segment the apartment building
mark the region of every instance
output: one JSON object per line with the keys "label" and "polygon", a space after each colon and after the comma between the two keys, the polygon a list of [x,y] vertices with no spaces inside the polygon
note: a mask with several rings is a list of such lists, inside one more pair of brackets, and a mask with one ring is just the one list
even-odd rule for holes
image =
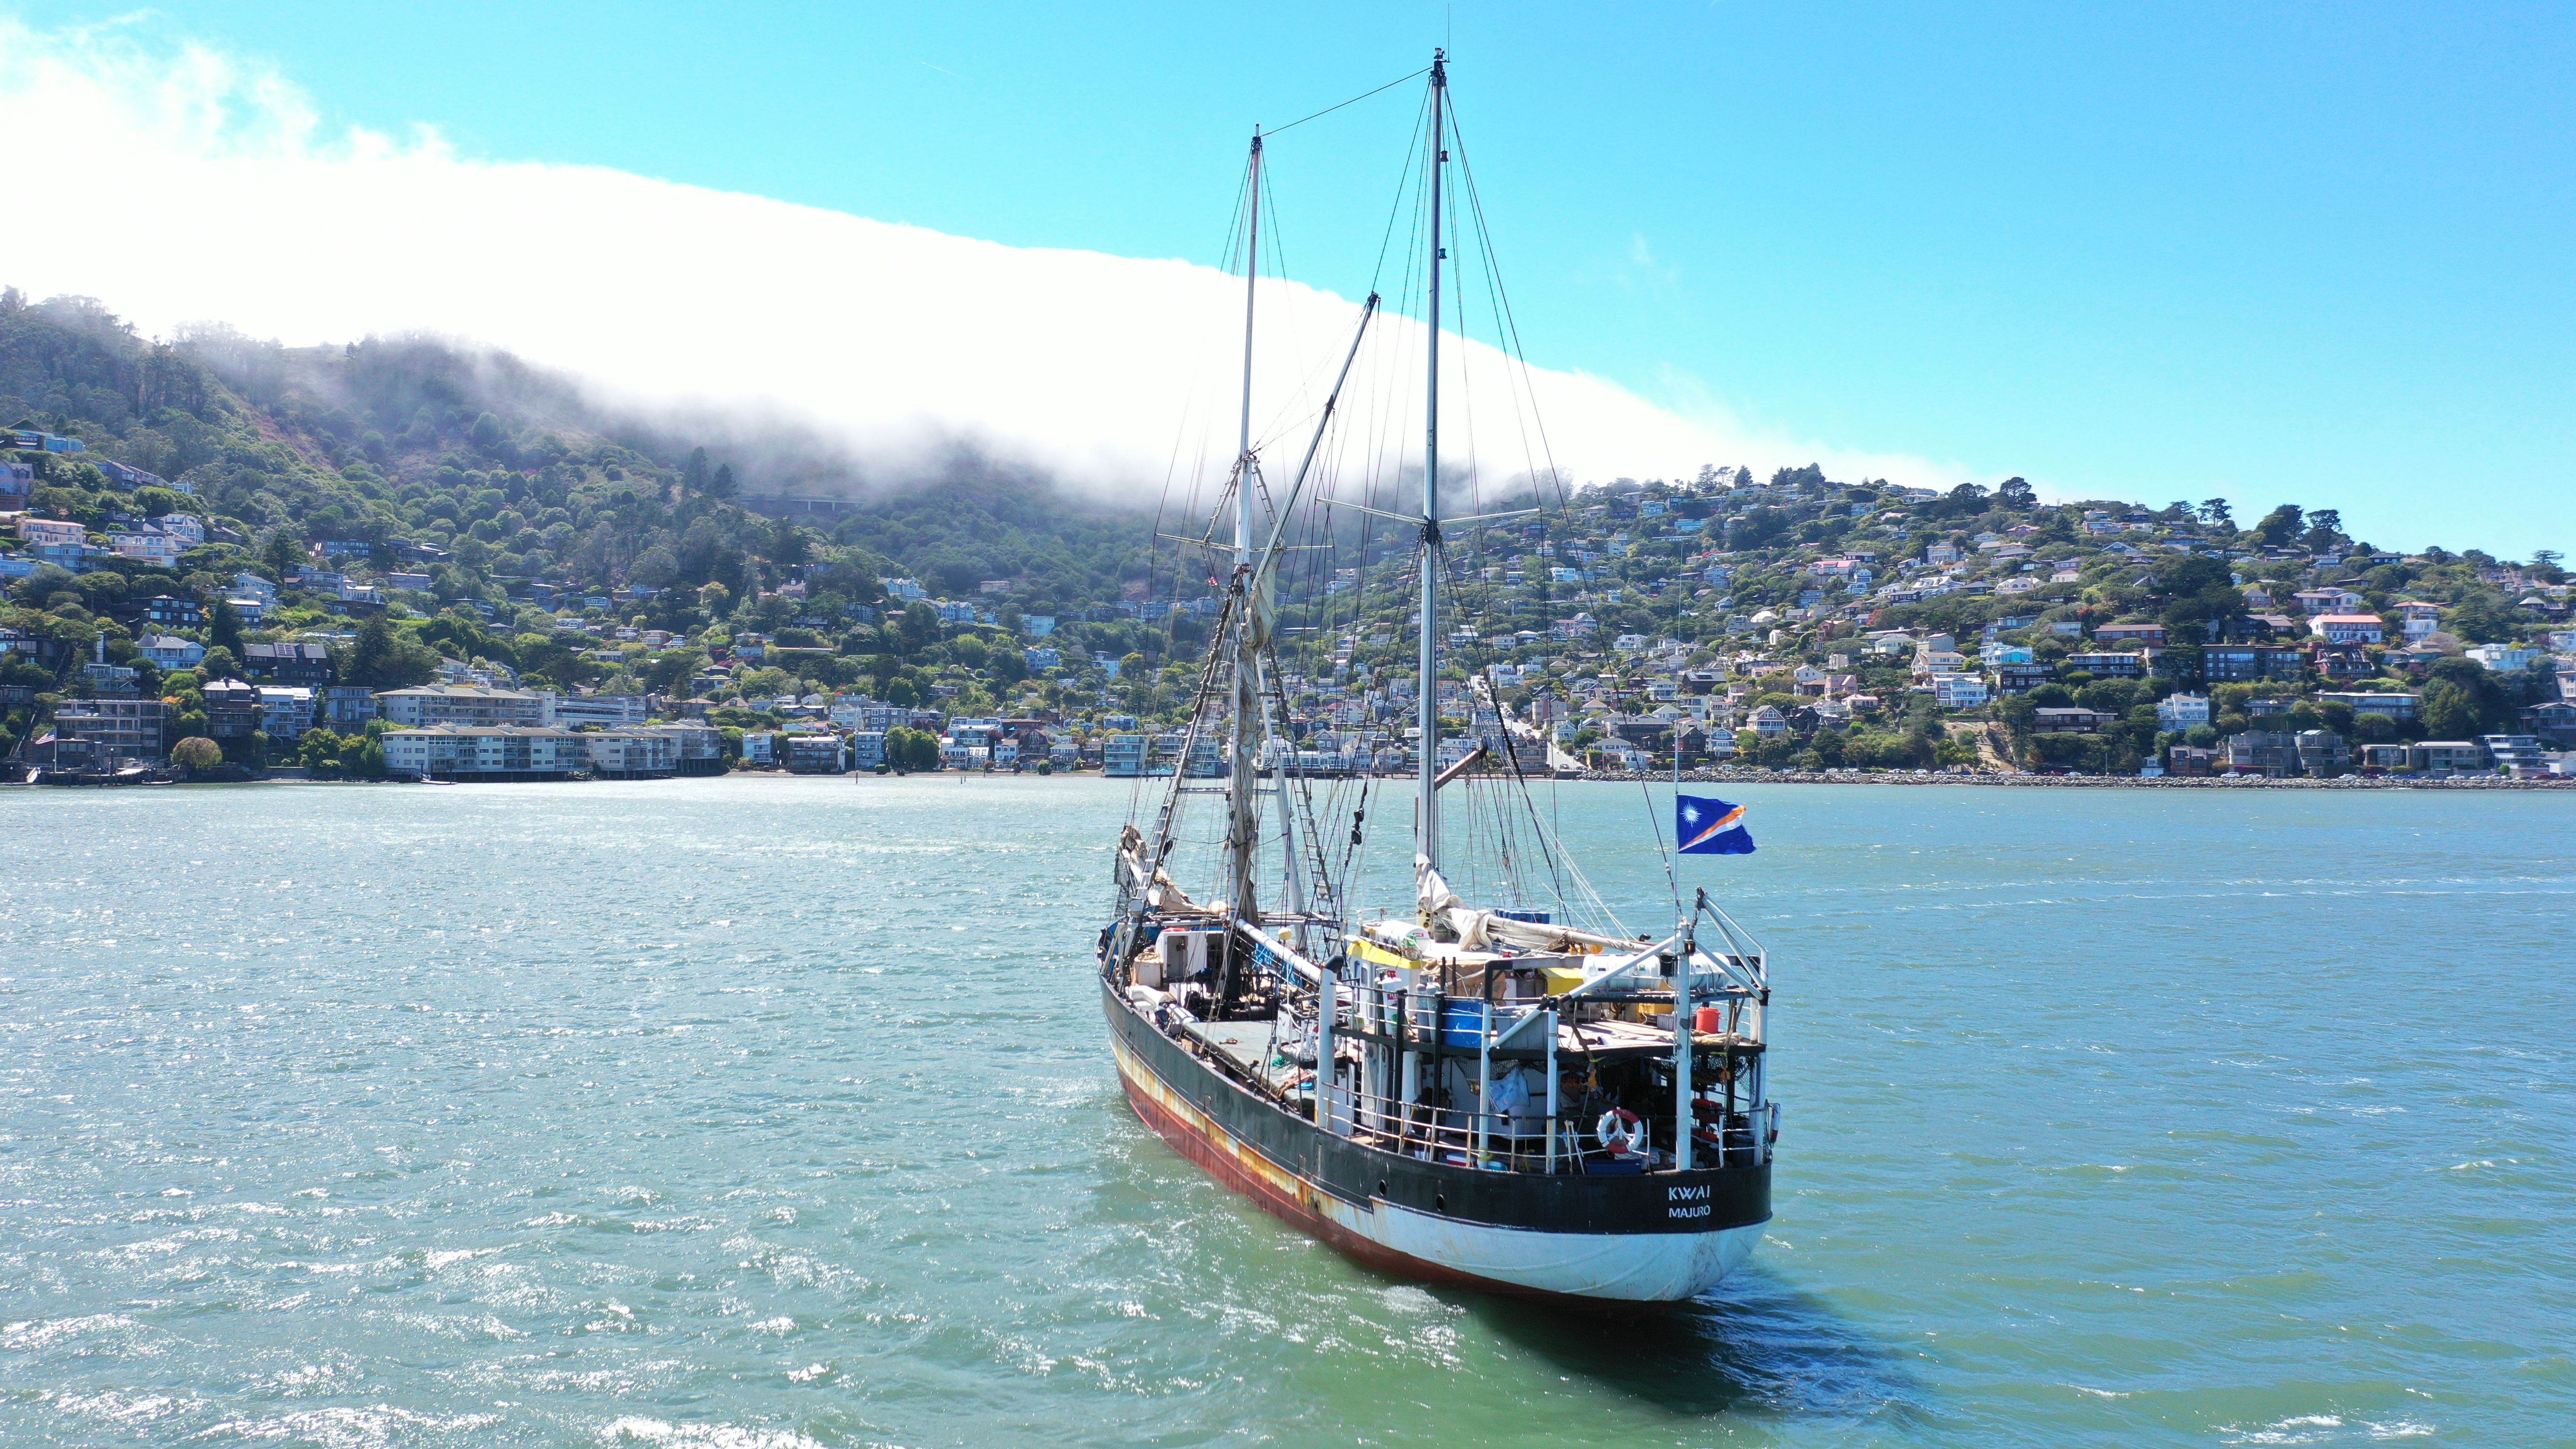
{"label": "apartment building", "polygon": [[406,729],[451,725],[485,728],[509,727],[538,728],[547,725],[547,700],[540,694],[464,685],[425,685],[376,693],[376,699],[383,718]]}

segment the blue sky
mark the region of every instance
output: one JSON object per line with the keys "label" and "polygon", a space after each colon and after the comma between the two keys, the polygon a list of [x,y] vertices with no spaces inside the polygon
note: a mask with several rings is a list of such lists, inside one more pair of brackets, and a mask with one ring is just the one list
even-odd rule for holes
{"label": "blue sky", "polygon": [[[435,127],[468,156],[591,164],[1006,242],[1217,262],[1244,136],[1406,73],[1450,41],[1460,109],[1534,362],[1594,372],[1684,410],[1714,402],[1754,425],[1851,449],[1939,458],[1977,476],[2025,473],[2058,495],[2330,505],[2381,544],[2576,549],[2576,296],[2576,9],[2549,6],[1421,5],[983,7],[547,5],[172,4],[135,23],[157,43],[186,38],[278,66],[336,126]],[[1273,149],[1288,264],[1306,282],[1351,293],[1366,285],[1415,93],[1408,87],[1292,132]],[[115,7],[29,4],[16,13],[43,29],[112,18]]]}

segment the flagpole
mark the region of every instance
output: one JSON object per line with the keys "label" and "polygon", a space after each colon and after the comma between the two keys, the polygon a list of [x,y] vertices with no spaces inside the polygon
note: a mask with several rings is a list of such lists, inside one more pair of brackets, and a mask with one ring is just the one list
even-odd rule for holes
{"label": "flagpole", "polygon": [[[1675,1129],[1674,1163],[1677,1172],[1689,1173],[1694,1168],[1694,1103],[1696,1094],[1692,1078],[1694,1055],[1693,1031],[1696,910],[1685,920],[1677,920],[1677,932],[1682,942],[1675,977],[1674,1037]],[[1679,786],[1681,782],[1680,731],[1677,724],[1673,734],[1673,791],[1676,825],[1675,854],[1680,853]],[[1681,913],[1676,876],[1672,884],[1677,916]]]}

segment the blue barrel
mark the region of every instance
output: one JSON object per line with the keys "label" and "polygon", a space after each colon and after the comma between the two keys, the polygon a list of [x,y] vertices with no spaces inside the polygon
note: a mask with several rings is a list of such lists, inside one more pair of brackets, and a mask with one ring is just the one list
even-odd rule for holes
{"label": "blue barrel", "polygon": [[1479,1047],[1485,1034],[1488,1006],[1484,1000],[1473,998],[1451,998],[1442,1004],[1442,1040],[1446,1046]]}

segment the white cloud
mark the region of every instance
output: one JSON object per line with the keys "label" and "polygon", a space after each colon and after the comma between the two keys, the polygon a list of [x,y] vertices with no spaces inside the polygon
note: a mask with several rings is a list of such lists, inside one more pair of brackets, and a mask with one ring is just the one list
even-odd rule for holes
{"label": "white cloud", "polygon": [[[960,439],[1105,493],[1152,497],[1171,468],[1221,469],[1232,448],[1242,283],[1207,266],[1067,250],[1019,248],[592,167],[462,157],[434,133],[323,135],[312,103],[286,79],[205,48],[154,49],[122,31],[41,33],[0,24],[0,139],[9,175],[75,189],[65,204],[13,223],[0,252],[0,279],[36,295],[90,294],[155,335],[204,319],[299,345],[424,330],[488,344],[575,375],[613,402],[781,419],[813,428],[880,473]],[[1911,458],[1855,454],[1757,433],[1684,387],[1678,413],[1591,375],[1537,370],[1528,377],[1555,461],[1576,479],[1687,474],[1705,461],[1769,467],[1818,459],[1833,473],[1939,484],[1964,475]],[[1291,282],[1264,285],[1258,415],[1265,435],[1298,442],[1350,335],[1353,301]],[[1419,462],[1422,327],[1393,317],[1380,324],[1347,403],[1335,473],[1344,486]],[[1443,456],[1474,459],[1489,485],[1525,471],[1545,455],[1518,419],[1514,370],[1489,346],[1449,344]],[[1286,470],[1294,445],[1274,448],[1273,478]]]}

